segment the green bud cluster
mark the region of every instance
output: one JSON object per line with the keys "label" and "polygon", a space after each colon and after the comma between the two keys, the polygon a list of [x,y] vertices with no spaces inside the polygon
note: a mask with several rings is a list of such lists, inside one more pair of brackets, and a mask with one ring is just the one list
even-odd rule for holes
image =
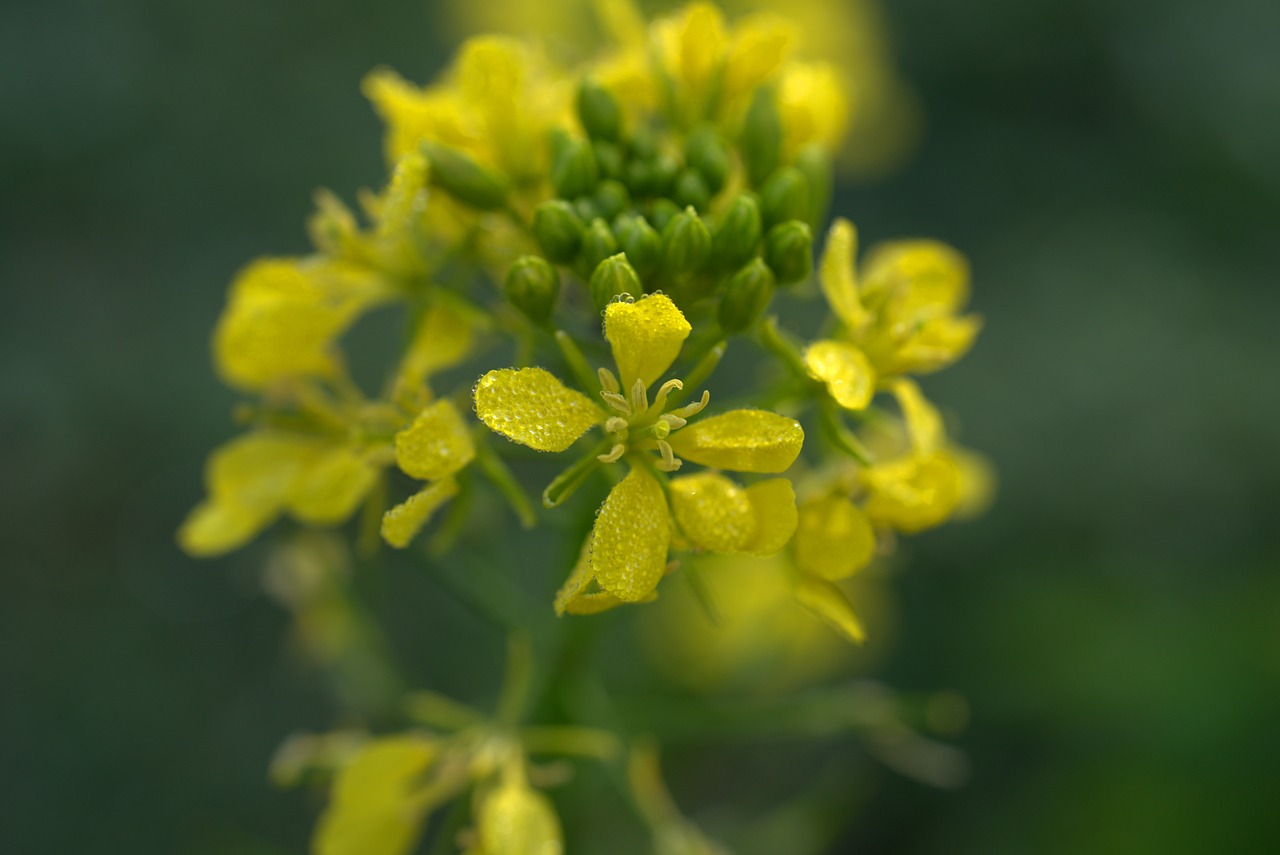
{"label": "green bud cluster", "polygon": [[[589,77],[579,87],[575,104],[584,137],[558,132],[551,141],[551,186],[557,197],[541,203],[534,212],[531,232],[546,261],[570,268],[588,287],[592,300],[599,308],[622,293],[666,292],[681,306],[714,298],[722,330],[731,334],[749,330],[765,311],[776,288],[805,280],[813,270],[813,227],[824,215],[829,199],[830,165],[821,149],[806,149],[790,164],[782,164],[782,127],[774,92],[766,87],[757,92],[735,141],[709,125],[695,128],[674,148],[653,127],[629,127],[619,102],[607,88]],[[541,315],[511,300],[538,323]],[[519,282],[526,291],[529,272],[522,267]]]}

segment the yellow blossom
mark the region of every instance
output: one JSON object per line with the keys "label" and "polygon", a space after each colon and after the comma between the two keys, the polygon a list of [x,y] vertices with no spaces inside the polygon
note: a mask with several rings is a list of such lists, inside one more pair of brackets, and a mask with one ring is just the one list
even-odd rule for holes
{"label": "yellow blossom", "polygon": [[400,469],[411,477],[429,482],[420,491],[384,514],[381,530],[383,538],[394,547],[403,548],[410,542],[438,507],[454,495],[457,489],[452,477],[475,458],[475,447],[460,414],[451,402],[440,399],[423,409],[411,425],[397,433],[394,440],[396,462]]}

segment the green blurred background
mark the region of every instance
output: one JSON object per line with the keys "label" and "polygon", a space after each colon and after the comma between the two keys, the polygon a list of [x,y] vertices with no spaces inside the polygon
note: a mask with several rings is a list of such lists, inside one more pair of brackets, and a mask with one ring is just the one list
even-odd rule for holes
{"label": "green blurred background", "polygon": [[[1280,836],[1280,545],[1273,516],[1280,508],[1280,333],[1280,6],[1266,0],[1045,2],[905,0],[886,9],[903,75],[918,88],[927,124],[917,154],[894,176],[843,187],[836,209],[858,221],[866,241],[914,233],[945,238],[970,256],[985,330],[973,355],[924,386],[963,426],[962,441],[991,455],[1000,470],[1000,500],[984,520],[928,533],[909,544],[893,644],[874,674],[906,692],[956,689],[970,700],[972,724],[957,740],[972,762],[966,786],[938,792],[871,764],[855,739],[713,749],[677,744],[666,753],[676,796],[723,838],[733,841],[733,804],[754,809],[833,779],[807,816],[838,830],[830,852],[977,853],[1181,853],[1274,851]],[[304,852],[317,800],[270,786],[265,763],[285,734],[339,723],[332,695],[291,649],[289,615],[259,591],[264,546],[209,564],[183,558],[170,533],[198,495],[202,456],[231,433],[232,396],[214,380],[206,343],[230,275],[253,255],[303,252],[311,191],[323,183],[345,196],[381,181],[380,128],[357,89],[361,74],[379,63],[424,80],[444,64],[452,41],[422,2],[24,2],[0,8],[0,275],[5,297],[0,319],[0,514],[5,572],[0,609],[0,851],[16,853]],[[492,692],[501,643],[429,576],[391,565],[370,593],[410,681],[483,702]],[[607,841],[617,798],[592,795],[590,772],[558,798],[573,840]],[[575,851],[637,851],[633,840]]]}

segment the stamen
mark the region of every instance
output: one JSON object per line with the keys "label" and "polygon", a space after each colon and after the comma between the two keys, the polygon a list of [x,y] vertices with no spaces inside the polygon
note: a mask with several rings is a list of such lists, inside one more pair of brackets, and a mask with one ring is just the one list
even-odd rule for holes
{"label": "stamen", "polygon": [[637,414],[645,412],[649,406],[646,386],[644,382],[641,378],[637,378],[631,389],[630,396],[630,400],[633,412]]}
{"label": "stamen", "polygon": [[709,404],[709,391],[704,390],[703,394],[700,400],[692,403],[680,408],[673,410],[672,414],[685,419],[697,414]]}
{"label": "stamen", "polygon": [[601,391],[601,396],[609,405],[629,419],[633,414],[633,410],[629,401],[619,393],[608,391]]}
{"label": "stamen", "polygon": [[681,460],[675,458],[673,450],[669,443],[664,440],[658,440],[658,449],[662,456],[662,460],[657,462],[656,465],[661,471],[669,472],[673,472],[679,469],[682,464]]}
{"label": "stamen", "polygon": [[606,454],[597,455],[597,459],[605,463],[610,463],[615,462],[622,457],[626,450],[625,444],[618,443],[614,445],[610,451]]}
{"label": "stamen", "polygon": [[683,427],[687,424],[687,420],[670,413],[660,415],[660,421],[667,423],[671,430],[677,430]]}
{"label": "stamen", "polygon": [[668,396],[674,390],[682,390],[684,386],[683,382],[678,379],[672,379],[662,384],[655,396],[654,407],[660,411],[665,409]]}
{"label": "stamen", "polygon": [[617,394],[621,391],[620,383],[612,371],[605,367],[600,367],[597,372],[602,388],[607,391]]}
{"label": "stamen", "polygon": [[610,434],[624,431],[628,428],[629,422],[624,418],[614,416],[607,419],[604,425],[605,432]]}

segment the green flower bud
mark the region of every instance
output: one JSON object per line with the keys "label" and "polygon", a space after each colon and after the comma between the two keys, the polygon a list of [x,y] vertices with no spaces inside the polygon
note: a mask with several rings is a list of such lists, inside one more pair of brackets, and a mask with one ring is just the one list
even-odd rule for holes
{"label": "green flower bud", "polygon": [[729,148],[719,133],[710,128],[703,128],[693,133],[686,142],[686,161],[689,167],[698,171],[705,181],[707,187],[712,195],[719,193],[726,183],[732,162]]}
{"label": "green flower bud", "polygon": [[669,199],[656,199],[650,205],[647,219],[657,231],[662,232],[666,226],[682,209]]}
{"label": "green flower bud", "polygon": [[618,244],[611,230],[603,219],[595,218],[582,233],[582,242],[580,252],[581,270],[586,271],[592,271],[602,261],[618,252]]}
{"label": "green flower bud", "polygon": [[573,208],[577,215],[582,221],[587,223],[601,216],[600,210],[594,196],[582,196],[573,201]]}
{"label": "green flower bud", "polygon": [[635,131],[629,140],[631,153],[634,158],[643,161],[651,160],[658,153],[657,139],[652,130],[648,128],[642,128]]}
{"label": "green flower bud", "polygon": [[532,321],[540,326],[550,319],[559,291],[559,277],[554,267],[541,256],[525,255],[513,262],[509,268],[504,283],[504,290],[508,299]]}
{"label": "green flower bud", "polygon": [[583,127],[591,138],[616,142],[621,133],[622,115],[621,108],[612,93],[598,82],[590,78],[584,78],[577,94],[577,111]]}
{"label": "green flower bud", "polygon": [[591,194],[599,178],[599,172],[592,147],[585,141],[571,138],[564,142],[554,158],[551,173],[552,184],[558,196],[566,199]]}
{"label": "green flower bud", "polygon": [[600,140],[595,140],[591,145],[596,158],[600,174],[604,178],[622,180],[626,171],[626,161],[621,146],[616,143]]}
{"label": "green flower bud", "polygon": [[711,235],[693,208],[689,207],[669,220],[662,232],[664,270],[673,275],[698,273],[705,265],[709,257],[711,248]]}
{"label": "green flower bud", "polygon": [[624,253],[619,253],[601,261],[596,267],[590,278],[589,288],[594,304],[601,311],[619,295],[628,294],[638,297],[644,293],[640,279]]}
{"label": "green flower bud", "polygon": [[614,222],[613,230],[619,245],[643,281],[647,280],[660,269],[662,258],[662,237],[642,216],[624,215]]}
{"label": "green flower bud", "polygon": [[478,163],[467,154],[455,148],[432,142],[424,142],[421,147],[430,164],[430,180],[459,200],[481,210],[493,210],[503,207],[506,202],[508,187],[505,177]]}
{"label": "green flower bud", "polygon": [[568,263],[576,257],[580,244],[584,223],[569,203],[563,200],[549,200],[542,203],[535,209],[532,228],[534,236],[545,257],[554,263]]}
{"label": "green flower bud", "polygon": [[775,275],[761,258],[756,258],[741,268],[724,283],[717,313],[718,322],[724,333],[735,334],[747,330],[757,322],[767,308],[773,296],[775,285]]}
{"label": "green flower bud", "polygon": [[709,204],[711,194],[704,178],[698,171],[691,169],[685,169],[680,172],[676,179],[672,192],[673,199],[680,206],[691,206],[696,209],[705,211]]}
{"label": "green flower bud", "polygon": [[629,208],[631,202],[630,195],[624,185],[616,180],[606,179],[597,186],[594,198],[600,216],[609,221],[615,218]]}
{"label": "green flower bud", "polygon": [[650,161],[649,168],[650,195],[663,197],[669,196],[672,185],[681,168],[676,158],[664,152],[658,154]]}
{"label": "green flower bud", "polygon": [[773,91],[767,87],[760,87],[756,92],[745,119],[739,144],[750,182],[757,187],[777,168],[780,158],[783,135],[782,123]]}
{"label": "green flower bud", "polygon": [[801,172],[794,167],[787,166],[776,170],[768,179],[760,190],[762,220],[766,228],[791,220],[807,221],[811,208],[811,195],[807,180]]}
{"label": "green flower bud", "polygon": [[794,165],[806,178],[811,194],[809,217],[805,218],[808,223],[816,228],[825,222],[830,204],[834,180],[833,169],[830,157],[823,146],[814,143],[804,146],[798,153]]}
{"label": "green flower bud", "polygon": [[811,275],[813,268],[813,246],[812,231],[808,225],[796,219],[773,227],[767,234],[765,239],[764,260],[775,273],[779,284],[786,285],[797,283],[806,279]]}
{"label": "green flower bud", "polygon": [[762,220],[757,200],[753,194],[742,194],[736,198],[726,211],[713,233],[713,254],[717,262],[725,268],[732,269],[739,266],[755,255],[762,233]]}

